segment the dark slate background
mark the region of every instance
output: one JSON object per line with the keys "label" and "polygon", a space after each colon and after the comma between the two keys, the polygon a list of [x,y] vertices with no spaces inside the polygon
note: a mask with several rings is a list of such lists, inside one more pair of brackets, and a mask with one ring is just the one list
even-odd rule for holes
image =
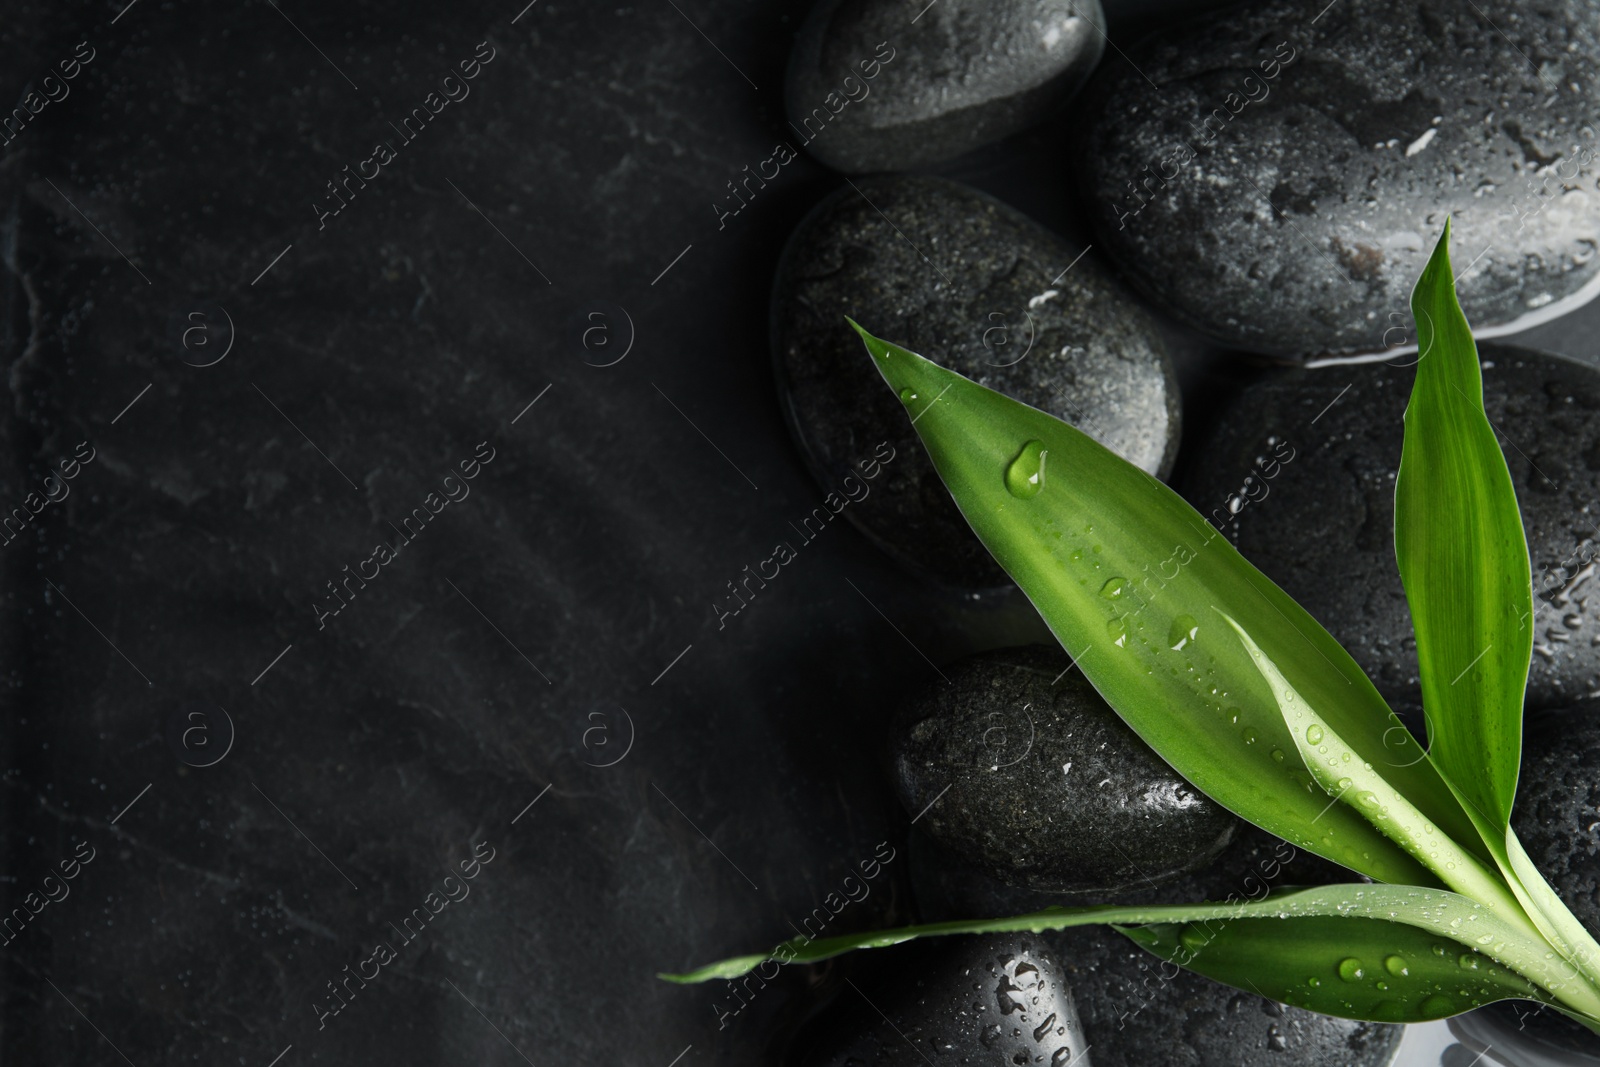
{"label": "dark slate background", "polygon": [[[886,839],[903,854],[906,817],[892,802],[880,764],[886,711],[950,657],[1045,636],[1021,596],[966,599],[909,580],[844,523],[831,527],[721,631],[710,605],[821,499],[783,428],[770,374],[766,314],[772,270],[787,231],[840,180],[803,157],[720,231],[714,204],[782,138],[781,71],[803,3],[730,0],[503,3],[10,3],[0,12],[0,93],[14,102],[85,40],[95,59],[0,155],[5,386],[0,511],[13,508],[82,440],[96,450],[65,498],[3,550],[3,912],[12,911],[86,841],[95,859],[1,951],[3,1053],[12,1063],[512,1063],[729,1064],[769,1061],[838,973],[789,974],[719,1030],[720,986],[670,987],[653,976],[773,943]],[[1070,114],[1044,128],[938,169],[998,195],[1075,241]],[[483,40],[497,52],[476,81],[319,233],[313,203]],[[312,605],[484,440],[496,457],[401,556],[320,631]],[[495,852],[471,888],[321,1029],[325,984],[362,959],[482,841]],[[1241,365],[1174,331],[1194,424]],[[899,858],[835,931],[906,920],[912,910]],[[1519,339],[1592,360],[1598,306]],[[1153,3],[1110,6],[1112,41],[1129,42],[1167,13]]]}

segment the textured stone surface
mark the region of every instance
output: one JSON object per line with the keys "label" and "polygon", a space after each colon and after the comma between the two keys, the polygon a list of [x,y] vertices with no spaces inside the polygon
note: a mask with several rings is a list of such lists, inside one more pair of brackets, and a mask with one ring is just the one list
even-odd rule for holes
{"label": "textured stone surface", "polygon": [[1531,717],[1526,725],[1522,768],[1512,822],[1530,857],[1578,919],[1590,930],[1600,929],[1600,701],[1582,701],[1570,708]]}
{"label": "textured stone surface", "polygon": [[1091,122],[1083,144],[1085,199],[1096,219],[1100,244],[1136,282],[1171,312],[1230,345],[1294,357],[1330,352],[1383,350],[1389,329],[1410,327],[1406,299],[1447,214],[1452,220],[1465,309],[1475,328],[1503,327],[1592,295],[1600,267],[1600,146],[1593,129],[1600,114],[1600,20],[1593,0],[1505,7],[1493,16],[1446,0],[1396,6],[1379,0],[1344,1],[1312,20],[1301,4],[1277,0],[1168,30],[1128,51],[1129,62],[1106,61],[1083,104]]}
{"label": "textured stone surface", "polygon": [[[1189,972],[1177,973],[1115,932],[1099,927],[1084,927],[1041,935],[1070,978],[1095,1067],[1149,1067],[1152,1063],[1185,1067],[1377,1067],[1388,1062],[1400,1038],[1401,1027],[1336,1019],[1241,992]],[[1227,849],[1206,867],[1158,886],[1143,884],[1101,897],[1107,903],[1175,903],[1259,899],[1272,888],[1352,881],[1352,873],[1243,823]],[[924,841],[913,838],[910,861],[918,911],[924,921],[1026,913],[1058,902],[1060,897],[1004,886]]]}
{"label": "textured stone surface", "polygon": [[[1393,551],[1393,495],[1403,436],[1403,413],[1415,375],[1406,357],[1397,366],[1373,365],[1283,371],[1247,387],[1220,413],[1213,433],[1196,445],[1182,491],[1191,504],[1216,521],[1242,553],[1297,600],[1343,644],[1398,710],[1420,704],[1415,643]],[[1600,372],[1556,356],[1490,344],[1481,346],[1487,415],[1500,432],[1528,537],[1536,593],[1535,639],[1527,698],[1530,707],[1556,706],[1600,690],[1600,587],[1593,578],[1600,540]]]}
{"label": "textured stone surface", "polygon": [[941,938],[899,947],[894,953],[865,953],[854,959],[856,973],[839,993],[837,1002],[804,1031],[789,1062],[796,1067],[913,1067],[927,1063],[1035,1065],[1051,1067],[1098,1062],[1096,1057],[1083,1055],[1086,1044],[1071,992],[1060,967],[1034,934]]}
{"label": "textured stone surface", "polygon": [[796,136],[819,161],[848,173],[905,169],[948,159],[1014,133],[1044,118],[1084,82],[1105,50],[1104,17],[1099,0],[946,0],[924,7],[895,0],[822,0],[813,7],[796,38],[785,85],[786,109]]}
{"label": "textured stone surface", "polygon": [[[1591,931],[1600,929],[1600,800],[1600,701],[1591,700],[1529,716],[1525,723],[1523,755],[1513,825],[1528,854],[1574,915]],[[1600,1037],[1555,1012],[1527,1002],[1507,1002],[1484,1010],[1494,1026],[1526,1040],[1600,1057]]]}
{"label": "textured stone surface", "polygon": [[773,342],[781,400],[803,452],[822,484],[835,487],[884,438],[897,450],[891,481],[845,512],[874,540],[935,582],[968,587],[993,587],[1009,581],[968,528],[917,439],[901,402],[888,389],[843,318],[848,315],[867,329],[1013,397],[1067,419],[1131,461],[1156,474],[1169,469],[1178,441],[1179,400],[1172,368],[1153,323],[1096,261],[990,197],[949,181],[922,178],[885,178],[855,182],[821,203],[790,238],[773,289]]}
{"label": "textured stone surface", "polygon": [[1066,962],[1066,972],[1079,993],[1080,1013],[1096,1067],[1148,1067],[1151,1063],[1193,1067],[1379,1067],[1389,1063],[1403,1031],[1400,1026],[1340,1019],[1273,1002],[1254,993],[1242,992],[1185,971],[1173,973],[1156,958],[1114,932],[1100,927],[1066,931],[1048,941]]}
{"label": "textured stone surface", "polygon": [[[936,603],[841,523],[723,632],[708,605],[819,497],[783,429],[763,352],[771,269],[821,167],[799,159],[765,200],[719,231],[706,201],[772,140],[738,76],[673,9],[554,4],[458,8],[404,1],[184,11],[144,1],[127,8],[66,3],[6,16],[0,78],[11,103],[87,37],[97,56],[0,154],[2,511],[7,515],[86,439],[97,455],[0,555],[5,714],[0,728],[1,914],[8,915],[86,841],[98,854],[0,955],[0,1060],[70,1065],[194,1063],[309,1065],[525,1064],[589,1063],[619,1040],[615,1062],[663,1067],[692,1043],[682,1067],[752,1064],[809,997],[803,973],[788,973],[721,1028],[725,987],[672,987],[654,976],[780,938],[888,835],[897,809],[879,768],[882,726],[863,714],[932,672],[918,657],[886,663],[884,620],[843,582],[845,572],[934,657],[964,653],[965,606]],[[312,204],[335,205],[326,183],[358,164],[484,40],[496,57],[321,230]],[[789,46],[782,8],[716,1],[688,10],[749,70],[778,69]],[[313,610],[431,493],[443,510],[322,628]],[[199,769],[168,745],[169,723],[194,700],[227,709],[237,734],[222,762]],[[615,366],[567,328],[605,299],[631,314],[639,343]],[[226,308],[238,337],[226,359],[197,368],[179,339],[203,301]],[[495,858],[403,948],[396,930],[485,841]],[[323,1025],[319,1012],[383,939],[398,955]],[[834,919],[838,929],[893,924],[900,892],[881,887]],[[444,477],[487,440],[496,456],[446,505]],[[761,485],[758,494],[697,433],[685,413]],[[614,307],[602,323],[621,352],[628,323]],[[355,92],[285,15],[361,88]]]}
{"label": "textured stone surface", "polygon": [[1171,878],[1213,860],[1230,839],[1239,821],[1187,784],[1114,713],[1077,670],[1065,673],[1071,661],[1059,648],[1032,646],[981,654],[943,669],[949,681],[933,683],[900,714],[892,747],[895,784],[904,807],[930,839],[1007,884],[1056,892],[1101,896],[1123,888]]}

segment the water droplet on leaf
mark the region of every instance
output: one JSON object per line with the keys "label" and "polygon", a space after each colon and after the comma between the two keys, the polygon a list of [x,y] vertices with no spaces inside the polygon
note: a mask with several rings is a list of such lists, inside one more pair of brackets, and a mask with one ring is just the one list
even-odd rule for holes
{"label": "water droplet on leaf", "polygon": [[1192,616],[1185,614],[1180,614],[1173,621],[1169,630],[1168,639],[1168,646],[1175,651],[1182,650],[1196,638],[1199,627],[1198,621]]}
{"label": "water droplet on leaf", "polygon": [[1038,440],[1029,440],[1022,448],[1006,469],[1004,479],[1007,490],[1016,498],[1028,499],[1037,495],[1043,486],[1045,475],[1045,463],[1048,453],[1046,446]]}

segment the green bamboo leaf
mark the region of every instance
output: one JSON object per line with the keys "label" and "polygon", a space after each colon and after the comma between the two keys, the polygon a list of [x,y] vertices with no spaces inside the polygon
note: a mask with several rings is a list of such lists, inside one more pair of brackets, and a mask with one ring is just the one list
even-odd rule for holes
{"label": "green bamboo leaf", "polygon": [[1551,1002],[1552,998],[1520,975],[1474,950],[1415,927],[1380,919],[1314,916],[1291,919],[1239,919],[1216,923],[1169,923],[1119,929],[1135,943],[1172,964],[1280,1002],[1339,1017],[1390,1022],[1418,1022],[1446,1017],[1506,998]]}
{"label": "green bamboo leaf", "polygon": [[1306,849],[1382,881],[1428,886],[1442,884],[1433,874],[1349,807],[1331,805],[1300,763],[1271,691],[1217,612],[1244,624],[1297,690],[1318,695],[1320,711],[1364,762],[1379,766],[1430,822],[1467,848],[1489,857],[1460,804],[1351,658],[1317,622],[1247,561],[1174,491],[1062,421],[974,383],[857,327],[882,374],[905,403],[942,479],[977,535],[1027,595],[1090,682],[1146,742],[1197,788],[1242,817]]}
{"label": "green bamboo leaf", "polygon": [[1395,496],[1395,553],[1413,619],[1432,757],[1462,798],[1487,826],[1485,836],[1495,850],[1508,825],[1519,771],[1523,698],[1532,647],[1532,591],[1528,549],[1506,461],[1483,408],[1481,371],[1472,334],[1456,298],[1448,252],[1448,224],[1411,296],[1420,352],[1416,382],[1405,415],[1404,443]]}
{"label": "green bamboo leaf", "polygon": [[1404,443],[1396,490],[1396,556],[1413,618],[1432,758],[1459,799],[1513,893],[1556,950],[1593,981],[1600,981],[1600,945],[1575,919],[1524,854],[1508,825],[1519,772],[1523,699],[1533,636],[1530,562],[1517,502],[1503,453],[1483,408],[1481,371],[1473,338],[1455,293],[1448,254],[1448,223],[1411,297],[1419,339],[1418,375],[1406,413]]}
{"label": "green bamboo leaf", "polygon": [[1234,618],[1224,616],[1250,655],[1256,667],[1272,691],[1300,759],[1326,795],[1355,809],[1360,815],[1430,870],[1452,889],[1500,910],[1500,914],[1534,938],[1543,936],[1526,914],[1501,875],[1427,820],[1411,801],[1395,788],[1380,769],[1360,759],[1342,737],[1304,694],[1299,694],[1251,636]]}
{"label": "green bamboo leaf", "polygon": [[[1093,924],[1115,924],[1139,943],[1176,962],[1188,950],[1180,965],[1248,990],[1254,985],[1264,994],[1333,1014],[1375,1019],[1379,1000],[1394,999],[1399,1006],[1382,1009],[1398,1021],[1436,1018],[1509,996],[1553,1000],[1582,1015],[1600,1017],[1600,996],[1583,981],[1573,980],[1548,947],[1471,899],[1452,892],[1403,886],[1358,884],[1290,890],[1255,901],[1203,904],[1055,908],[1004,919],[946,922],[812,940],[796,937],[767,953],[732,958],[682,974],[661,974],[662,979],[682,984],[736,978],[771,960],[781,963],[813,963],[857,949],[884,947],[927,936],[1054,930]],[[1351,957],[1385,970],[1386,978],[1372,971],[1372,982],[1387,981],[1390,988],[1334,992],[1329,980],[1355,986],[1340,974],[1340,963]],[[1385,966],[1390,955],[1400,956],[1400,964]]]}

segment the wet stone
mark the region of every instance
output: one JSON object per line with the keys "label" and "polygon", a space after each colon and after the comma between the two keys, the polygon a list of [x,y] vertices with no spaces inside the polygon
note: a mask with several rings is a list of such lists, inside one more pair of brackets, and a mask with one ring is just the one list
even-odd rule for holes
{"label": "wet stone", "polygon": [[929,841],[1004,884],[1031,889],[1082,897],[1158,883],[1207,864],[1227,845],[1240,821],[1187,784],[1119,718],[1058,649],[1034,646],[980,654],[943,670],[949,680],[930,687],[903,710],[896,724],[892,746],[894,784],[903,806]]}
{"label": "wet stone", "polygon": [[952,158],[1015,133],[1048,116],[1087,79],[1104,50],[1104,17],[1099,0],[941,0],[918,13],[899,0],[824,0],[814,6],[797,36],[786,79],[786,107],[791,127],[809,152],[825,164],[848,173],[906,169]]}
{"label": "wet stone", "polygon": [[801,223],[789,241],[775,281],[772,312],[775,369],[783,408],[807,462],[823,486],[836,487],[886,438],[896,457],[868,496],[844,511],[875,542],[921,575],[950,587],[1001,588],[1010,581],[969,529],[918,440],[910,419],[935,398],[898,398],[884,383],[845,318],[981,383],[1071,422],[1142,469],[1164,476],[1175,455],[1179,430],[1179,396],[1174,373],[1153,321],[1086,250],[1069,246],[1024,216],[978,191],[945,180],[897,177],[859,181],[827,198]]}
{"label": "wet stone", "polygon": [[1592,297],[1600,283],[1600,155],[1595,128],[1600,109],[1600,20],[1594,0],[1504,6],[1491,20],[1471,5],[1439,0],[1397,5],[1380,0],[1344,0],[1313,20],[1296,1],[1275,0],[1168,29],[1102,65],[1086,95],[1082,182],[1102,246],[1135,283],[1174,315],[1229,345],[1290,357],[1385,349],[1394,330],[1409,331],[1408,295],[1448,215],[1452,222],[1463,305],[1478,334],[1527,326]]}
{"label": "wet stone", "polygon": [[[1095,1067],[1149,1067],[1155,1063],[1196,1067],[1377,1067],[1389,1063],[1403,1031],[1401,1026],[1343,1020],[1271,1001],[1168,966],[1109,928],[1089,926],[1040,934],[1070,978]],[[1248,824],[1241,824],[1228,848],[1204,868],[1156,886],[1136,886],[1097,898],[1097,903],[1154,904],[1257,900],[1276,888],[1348,882],[1351,873]],[[1003,885],[914,835],[909,847],[913,889],[922,921],[1023,914],[1060,902],[1058,897]]]}
{"label": "wet stone", "polygon": [[834,1004],[810,1025],[797,1042],[796,1067],[924,1067],[928,1063],[1014,1064],[1085,1067],[1090,1061],[1072,995],[1059,966],[1034,935],[937,938],[854,957],[850,982],[842,987]]}
{"label": "wet stone", "polygon": [[[1529,857],[1575,916],[1590,931],[1600,930],[1600,700],[1585,700],[1568,707],[1529,716],[1525,722],[1523,755],[1512,824]],[[1498,1026],[1540,1044],[1600,1057],[1600,1038],[1580,1025],[1538,1005],[1519,1001],[1490,1006],[1486,1011]]]}
{"label": "wet stone", "polygon": [[[1249,560],[1293,597],[1347,649],[1397,711],[1421,703],[1415,641],[1393,550],[1394,491],[1403,438],[1403,414],[1414,380],[1413,355],[1382,364],[1281,371],[1244,388],[1218,415],[1215,427],[1201,438],[1180,489],[1188,501],[1223,531]],[[1527,533],[1536,597],[1534,648],[1526,700],[1531,708],[1558,706],[1600,691],[1600,585],[1595,581],[1600,535],[1600,371],[1557,356],[1486,343],[1480,346],[1487,414],[1499,431]]]}

